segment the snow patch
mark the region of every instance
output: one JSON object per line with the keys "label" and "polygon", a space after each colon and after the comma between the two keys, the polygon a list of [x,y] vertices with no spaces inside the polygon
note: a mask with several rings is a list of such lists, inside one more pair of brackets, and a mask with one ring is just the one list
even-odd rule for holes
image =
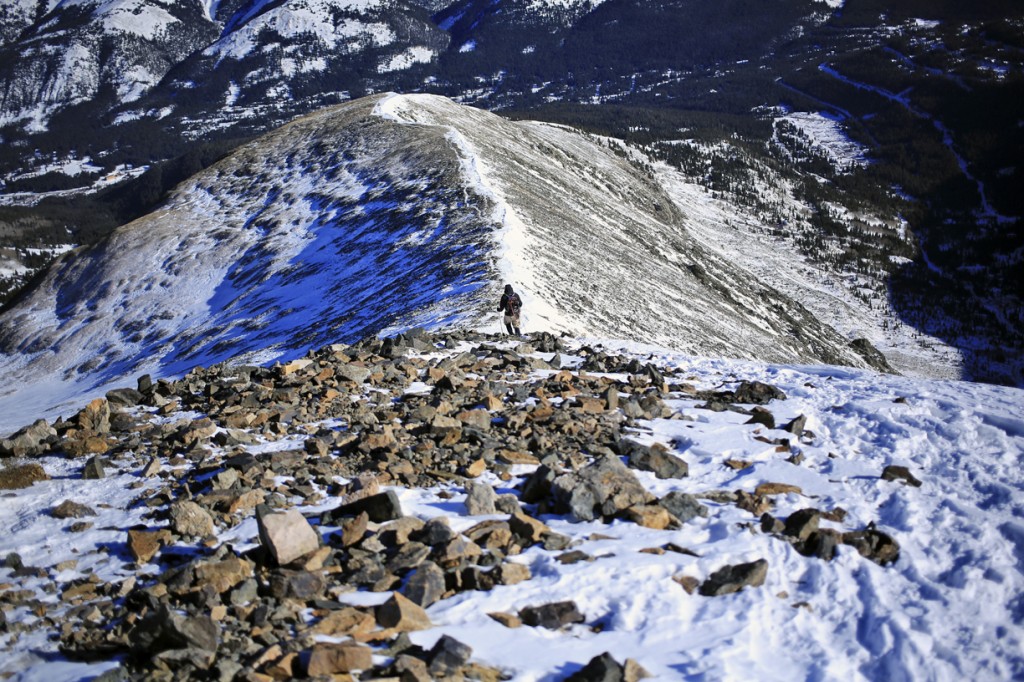
{"label": "snow patch", "polygon": [[379,66],[379,71],[383,73],[392,72],[409,68],[415,64],[420,63],[428,63],[433,60],[436,55],[436,51],[424,46],[413,46],[391,57]]}

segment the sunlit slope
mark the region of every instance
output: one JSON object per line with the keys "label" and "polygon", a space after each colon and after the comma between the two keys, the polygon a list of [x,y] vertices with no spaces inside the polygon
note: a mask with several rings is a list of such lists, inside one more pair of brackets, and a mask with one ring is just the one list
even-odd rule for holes
{"label": "sunlit slope", "polygon": [[25,391],[35,391],[39,407],[145,372],[164,377],[231,358],[265,362],[327,344],[413,326],[496,327],[495,305],[503,282],[510,281],[525,295],[524,330],[568,331],[657,343],[691,353],[805,363],[866,364],[838,333],[821,324],[802,307],[743,270],[701,248],[687,231],[701,226],[681,213],[644,163],[579,132],[550,125],[514,122],[437,97],[380,95],[312,114],[253,142],[180,186],[160,210],[125,226],[97,246],[65,256],[30,293],[0,318],[0,366],[9,378],[6,399],[22,404]]}

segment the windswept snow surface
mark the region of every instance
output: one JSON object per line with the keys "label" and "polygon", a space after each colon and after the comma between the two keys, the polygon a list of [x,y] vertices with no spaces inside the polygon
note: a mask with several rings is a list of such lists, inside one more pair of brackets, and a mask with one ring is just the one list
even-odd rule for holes
{"label": "windswept snow surface", "polygon": [[[664,443],[690,464],[689,478],[661,480],[639,471],[640,481],[653,493],[752,490],[763,482],[797,485],[803,492],[776,496],[775,517],[783,519],[801,508],[848,511],[843,523],[823,521],[823,526],[849,532],[872,523],[902,545],[898,562],[882,568],[843,545],[832,562],[800,555],[789,543],[759,532],[757,518],[733,506],[707,502],[709,514],[673,531],[657,531],[622,522],[571,523],[561,516],[543,518],[594,560],[564,565],[556,553],[533,546],[515,559],[531,568],[532,580],[483,592],[464,592],[428,608],[434,628],[411,634],[414,643],[429,648],[444,633],[472,646],[474,661],[499,666],[517,682],[556,682],[607,650],[619,661],[633,657],[659,680],[1006,680],[1024,677],[1024,429],[1024,390],[987,385],[913,380],[846,368],[783,366],[696,358],[622,342],[603,342],[605,346],[675,370],[699,389],[732,387],[742,379],[777,385],[788,397],[768,405],[780,424],[801,414],[809,420],[803,438],[745,423],[746,415],[705,410],[681,393],[668,400],[675,418],[636,422],[635,440]],[[26,565],[44,568],[49,577],[19,579],[55,609],[61,609],[58,596],[42,590],[51,580],[63,584],[91,573],[103,581],[120,582],[129,574],[123,553],[108,551],[140,517],[131,483],[141,480],[133,470],[117,471],[104,480],[79,480],[81,461],[42,458],[53,479],[0,497],[0,556],[19,551]],[[7,613],[8,621],[33,625],[21,638],[0,635],[0,673],[12,673],[17,680],[73,681],[99,674],[108,664],[90,666],[65,661],[47,637],[47,624],[22,608]],[[723,566],[764,558],[770,564],[765,585],[718,598],[687,594],[672,578],[686,575],[701,581]],[[460,485],[444,488],[395,490],[406,513],[424,519],[446,514],[456,530],[465,530],[487,517],[466,516]],[[506,629],[485,614],[567,599],[574,600],[587,621],[559,632],[529,627]],[[68,497],[98,510],[93,530],[72,536],[46,511]],[[219,537],[240,552],[257,544],[256,526],[251,517]],[[888,464],[906,465],[924,484],[917,489],[878,478]],[[757,437],[788,438],[804,462],[796,466]],[[388,595],[359,591],[348,596],[351,603],[375,604]],[[253,453],[302,445],[288,440],[246,447]],[[511,492],[519,479],[505,482],[485,473],[498,492]],[[726,459],[750,460],[752,466],[737,472],[723,465]],[[694,553],[644,552],[671,543]],[[0,568],[0,584],[14,581],[10,568]],[[528,475],[531,467],[516,467],[516,476]]]}

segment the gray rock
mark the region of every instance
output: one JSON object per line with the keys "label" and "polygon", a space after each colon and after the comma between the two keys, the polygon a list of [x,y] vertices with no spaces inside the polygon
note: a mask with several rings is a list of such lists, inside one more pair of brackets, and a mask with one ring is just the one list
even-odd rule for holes
{"label": "gray rock", "polygon": [[565,678],[565,682],[624,682],[624,668],[607,652],[606,652],[593,658],[580,670]]}
{"label": "gray rock", "polygon": [[120,388],[107,392],[106,398],[109,404],[124,407],[128,407],[138,405],[144,402],[145,397],[140,391],[130,388]]}
{"label": "gray rock", "polygon": [[699,516],[705,518],[709,516],[709,511],[707,507],[699,502],[695,496],[677,491],[672,491],[659,500],[659,504],[677,518],[681,523],[685,523]]}
{"label": "gray rock", "polygon": [[493,488],[487,483],[480,481],[468,481],[465,486],[467,496],[465,502],[467,513],[474,516],[478,515],[495,514],[497,511],[496,506],[497,496]]}
{"label": "gray rock", "polygon": [[209,513],[196,503],[188,500],[173,502],[170,509],[171,528],[177,533],[184,536],[203,537],[213,534],[214,528],[213,519]]}
{"label": "gray rock", "polygon": [[454,539],[458,535],[450,526],[447,517],[434,517],[426,522],[423,528],[412,536],[418,541],[431,546],[435,546],[447,543]]}
{"label": "gray rock", "polygon": [[657,443],[651,446],[647,446],[633,442],[629,442],[627,448],[630,465],[634,468],[655,473],[656,477],[660,479],[681,478],[688,476],[688,464],[677,456],[671,453],[662,445]]}
{"label": "gray rock", "polygon": [[82,479],[89,479],[93,480],[105,478],[105,472],[102,461],[99,456],[94,456],[88,460],[83,468],[82,475]]}
{"label": "gray rock", "polygon": [[784,533],[789,536],[793,537],[802,542],[807,540],[811,534],[818,530],[821,514],[818,510],[811,508],[806,508],[793,513],[787,519],[785,523]]}
{"label": "gray rock", "polygon": [[559,629],[565,625],[584,622],[585,618],[573,601],[564,601],[545,604],[538,606],[529,606],[521,610],[518,614],[524,624],[530,626],[538,626],[550,629]]}
{"label": "gray rock", "polygon": [[890,535],[870,527],[864,530],[845,533],[841,537],[843,544],[852,546],[863,556],[883,566],[896,562],[899,558],[900,546]]}
{"label": "gray rock", "polygon": [[472,648],[465,644],[447,635],[443,635],[435,644],[428,654],[430,660],[429,667],[430,674],[436,678],[449,676],[454,674],[469,661],[472,655]]}
{"label": "gray rock", "polygon": [[396,573],[400,573],[416,567],[422,563],[430,554],[431,548],[423,543],[415,542],[408,542],[400,547],[397,553],[387,562],[386,566],[389,571]]}
{"label": "gray rock", "polygon": [[557,478],[558,474],[556,471],[546,465],[542,464],[523,482],[521,498],[524,503],[531,504],[540,502],[550,496],[553,481]]}
{"label": "gray rock", "polygon": [[497,496],[495,507],[497,512],[505,514],[515,514],[522,511],[518,498],[513,494],[502,494]]}
{"label": "gray rock", "polygon": [[738,388],[733,391],[730,402],[761,405],[766,404],[775,399],[785,400],[786,396],[782,391],[773,386],[756,381],[743,381]]}
{"label": "gray rock", "polygon": [[408,580],[403,591],[406,597],[411,601],[425,608],[441,599],[446,590],[445,575],[444,571],[434,562],[424,562],[416,570]]}
{"label": "gray rock", "polygon": [[337,378],[346,381],[350,381],[358,384],[362,384],[370,378],[372,371],[365,367],[347,363],[338,365],[335,369],[335,374]]}
{"label": "gray rock", "polygon": [[785,523],[775,517],[766,511],[760,518],[761,530],[762,532],[767,534],[776,533],[782,533],[785,529]]}
{"label": "gray rock", "polygon": [[600,457],[577,472],[570,472],[557,477],[552,484],[552,494],[556,509],[567,510],[576,520],[588,521],[603,517],[611,517],[632,506],[646,504],[655,499],[646,491],[633,474],[616,456]]}
{"label": "gray rock", "polygon": [[768,563],[763,558],[753,562],[726,566],[713,573],[699,588],[699,593],[704,596],[719,596],[737,592],[748,586],[753,587],[763,585],[767,574]]}
{"label": "gray rock", "polygon": [[753,409],[751,418],[745,423],[762,425],[769,429],[774,429],[776,425],[776,422],[773,414],[768,410],[759,406]]}
{"label": "gray rock", "polygon": [[363,512],[367,513],[370,521],[380,523],[401,518],[403,514],[399,499],[394,491],[390,490],[355,501],[348,504],[344,504],[328,512],[326,517],[331,521],[336,521],[346,517],[356,516]]}
{"label": "gray rock", "polygon": [[790,433],[800,436],[805,430],[807,421],[807,417],[803,415],[800,415],[795,418],[783,426],[782,429]]}
{"label": "gray rock", "polygon": [[229,604],[237,606],[244,605],[250,603],[258,597],[258,582],[251,578],[244,581],[237,587],[230,592],[229,599]]}
{"label": "gray rock", "polygon": [[90,516],[95,516],[96,512],[89,506],[69,500],[65,500],[57,506],[51,509],[50,514],[57,519],[82,518]]}
{"label": "gray rock", "polygon": [[310,571],[295,571],[284,569],[278,569],[271,576],[269,586],[270,595],[278,599],[295,599],[301,601],[308,601],[320,596],[326,588],[325,578],[321,575]]}
{"label": "gray rock", "polygon": [[317,550],[321,544],[319,536],[302,514],[296,508],[281,512],[275,512],[265,505],[258,505],[256,509],[257,526],[261,545],[266,549],[277,565],[285,565]]}
{"label": "gray rock", "polygon": [[0,457],[29,457],[41,455],[49,450],[49,443],[56,440],[58,436],[57,431],[50,426],[43,418],[18,431],[8,439],[0,439]]}
{"label": "gray rock", "polygon": [[842,542],[842,534],[837,531],[830,529],[821,529],[810,534],[806,541],[799,547],[799,551],[806,556],[813,556],[830,562],[835,556],[837,546]]}
{"label": "gray rock", "polygon": [[175,649],[194,648],[209,652],[215,652],[219,646],[220,630],[216,623],[206,615],[188,616],[177,613],[166,606],[161,606],[158,610],[140,621],[129,634],[129,641],[133,649],[144,655]]}
{"label": "gray rock", "polygon": [[899,481],[906,485],[914,487],[920,487],[923,483],[913,475],[907,467],[895,465],[887,465],[884,469],[881,475],[881,479],[887,481]]}
{"label": "gray rock", "polygon": [[106,399],[99,398],[92,401],[82,410],[76,415],[75,420],[80,428],[86,431],[90,431],[101,434],[109,433],[110,428],[110,406]]}

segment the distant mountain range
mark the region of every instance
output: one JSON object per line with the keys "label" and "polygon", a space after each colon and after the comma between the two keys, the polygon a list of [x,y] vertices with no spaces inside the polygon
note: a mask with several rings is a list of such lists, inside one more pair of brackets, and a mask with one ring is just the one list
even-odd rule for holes
{"label": "distant mountain range", "polygon": [[[260,134],[325,106],[384,91],[436,93],[512,116],[569,124],[619,139],[738,206],[763,231],[858,300],[882,335],[917,330],[915,342],[968,378],[1022,384],[1024,317],[1020,298],[1024,244],[1020,231],[1024,102],[1024,9],[1004,0],[976,7],[946,1],[886,3],[875,0],[734,0],[476,1],[274,0],[173,2],[169,0],[0,0],[0,295],[10,299],[68,245],[92,244],[116,226],[153,212],[178,184]],[[775,285],[785,288],[786,274],[777,272]]]}

